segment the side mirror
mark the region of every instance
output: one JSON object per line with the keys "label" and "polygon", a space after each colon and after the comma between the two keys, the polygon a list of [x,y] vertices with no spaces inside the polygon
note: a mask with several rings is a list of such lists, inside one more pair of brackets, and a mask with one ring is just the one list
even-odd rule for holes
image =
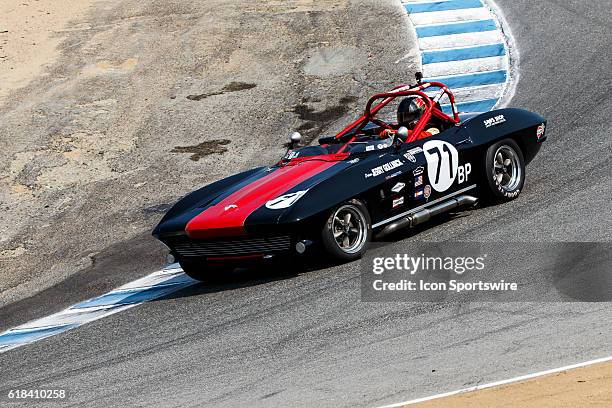
{"label": "side mirror", "polygon": [[408,131],[407,127],[403,126],[401,126],[397,131],[397,136],[402,139],[403,142],[407,140],[408,136]]}
{"label": "side mirror", "polygon": [[289,144],[292,148],[300,142],[302,137],[300,133],[296,131],[297,132],[293,132],[290,136],[290,140]]}
{"label": "side mirror", "polygon": [[408,136],[408,132],[409,132],[407,128],[403,126],[401,126],[397,131],[393,142],[396,147],[399,147],[407,140]]}

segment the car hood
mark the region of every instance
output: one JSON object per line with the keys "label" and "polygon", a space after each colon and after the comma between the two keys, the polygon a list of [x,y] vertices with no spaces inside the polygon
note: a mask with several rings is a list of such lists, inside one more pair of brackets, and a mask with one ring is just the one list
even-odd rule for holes
{"label": "car hood", "polygon": [[[339,156],[321,156],[292,161],[282,165],[260,169],[234,183],[208,186],[207,194],[200,194],[197,198],[190,195],[179,201],[160,223],[154,232],[156,236],[186,234],[192,238],[206,238],[242,235],[246,234],[245,224],[248,217],[259,208],[264,207],[266,203],[298,188],[307,189],[311,186],[350,165]],[[274,213],[278,219],[279,210]]]}

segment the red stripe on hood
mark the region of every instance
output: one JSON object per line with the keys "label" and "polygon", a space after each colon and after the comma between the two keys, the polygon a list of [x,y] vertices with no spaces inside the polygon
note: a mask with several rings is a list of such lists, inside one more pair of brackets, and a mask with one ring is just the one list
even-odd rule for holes
{"label": "red stripe on hood", "polygon": [[336,164],[339,157],[329,157],[328,160],[311,160],[297,161],[284,166],[259,179],[235,192],[215,205],[205,210],[187,223],[185,231],[192,238],[209,238],[213,237],[243,235],[247,233],[244,229],[245,220],[250,214],[268,201],[281,195],[304,181]]}

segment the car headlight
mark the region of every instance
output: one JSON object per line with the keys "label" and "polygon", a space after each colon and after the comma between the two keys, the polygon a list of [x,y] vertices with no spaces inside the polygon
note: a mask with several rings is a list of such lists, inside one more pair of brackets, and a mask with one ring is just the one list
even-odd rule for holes
{"label": "car headlight", "polygon": [[283,195],[274,199],[270,200],[265,204],[266,208],[274,210],[279,209],[284,209],[289,207],[302,197],[309,190],[300,191]]}

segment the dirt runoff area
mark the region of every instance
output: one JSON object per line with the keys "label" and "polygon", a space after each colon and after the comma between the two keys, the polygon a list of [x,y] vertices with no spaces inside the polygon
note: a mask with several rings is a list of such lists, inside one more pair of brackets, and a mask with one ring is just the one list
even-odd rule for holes
{"label": "dirt runoff area", "polygon": [[409,405],[405,407],[424,408],[450,407],[461,408],[467,407],[474,408],[486,407],[511,408],[567,408],[582,407],[607,408],[612,406],[612,361],[579,368],[515,383],[433,400],[419,404]]}
{"label": "dirt runoff area", "polygon": [[174,200],[204,184],[251,167],[274,163],[283,153],[287,135],[296,128],[310,141],[322,134],[332,134],[362,109],[369,94],[410,80],[417,67],[411,31],[399,2],[328,0],[200,0],[104,0],[100,1],[4,0],[0,3],[0,312],[0,330],[108,289],[162,266],[167,252],[149,233]]}

